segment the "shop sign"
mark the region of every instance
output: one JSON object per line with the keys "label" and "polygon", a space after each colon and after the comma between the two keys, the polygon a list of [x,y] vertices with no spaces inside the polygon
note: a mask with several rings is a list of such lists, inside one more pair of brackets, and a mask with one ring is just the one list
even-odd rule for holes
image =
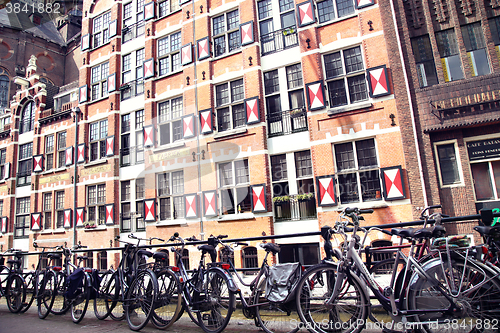
{"label": "shop sign", "polygon": [[500,157],[500,138],[494,138],[496,139],[491,139],[467,142],[467,148],[470,161],[486,159]]}

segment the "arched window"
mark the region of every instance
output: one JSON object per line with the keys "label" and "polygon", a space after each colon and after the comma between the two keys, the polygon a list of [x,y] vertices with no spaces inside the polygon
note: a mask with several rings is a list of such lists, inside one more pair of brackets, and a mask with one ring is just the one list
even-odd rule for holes
{"label": "arched window", "polygon": [[[388,251],[382,252],[377,252],[376,249],[373,253],[372,263],[373,262],[374,263],[388,259],[390,259],[394,258],[394,252],[386,252]],[[376,240],[378,241],[373,241],[371,246],[372,248],[383,247],[388,247],[393,245],[391,241],[385,240]],[[376,271],[375,273],[380,274],[390,273],[392,271],[393,267],[393,263],[388,263],[388,264],[380,266]]]}
{"label": "arched window", "polygon": [[0,75],[0,111],[8,107],[9,93],[9,79],[7,75]]}
{"label": "arched window", "polygon": [[234,252],[231,252],[229,253],[223,250],[220,250],[219,253],[219,257],[221,262],[225,262],[227,263],[231,262],[234,266]]}
{"label": "arched window", "polygon": [[29,132],[33,130],[34,129],[35,111],[35,104],[33,101],[29,101],[24,107],[22,111],[20,127],[20,134]]}
{"label": "arched window", "polygon": [[[257,249],[254,247],[247,247],[243,249],[242,254],[242,260],[243,268],[254,268],[258,267]],[[247,271],[249,272],[245,272],[245,274],[253,274],[258,272],[256,271]]]}

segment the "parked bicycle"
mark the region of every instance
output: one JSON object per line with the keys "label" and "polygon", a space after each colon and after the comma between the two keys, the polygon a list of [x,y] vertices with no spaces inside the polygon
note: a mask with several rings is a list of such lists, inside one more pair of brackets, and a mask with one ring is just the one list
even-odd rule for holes
{"label": "parked bicycle", "polygon": [[[9,310],[13,313],[17,313],[21,311],[26,298],[26,287],[22,273],[23,273],[22,264],[22,250],[10,249],[3,253],[0,262],[0,297],[5,296]],[[4,256],[9,256],[11,255],[16,259],[8,259],[7,262],[8,266],[4,266]]]}

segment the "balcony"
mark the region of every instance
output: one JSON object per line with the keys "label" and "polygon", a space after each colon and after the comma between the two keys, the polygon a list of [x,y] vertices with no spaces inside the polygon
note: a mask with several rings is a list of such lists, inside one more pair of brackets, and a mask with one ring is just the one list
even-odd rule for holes
{"label": "balcony", "polygon": [[298,36],[296,27],[292,26],[284,29],[278,30],[268,34],[262,35],[261,38],[262,56],[267,55],[272,53],[281,51],[298,45]]}
{"label": "balcony", "polygon": [[270,138],[273,137],[291,134],[306,131],[308,130],[307,114],[306,109],[300,108],[298,109],[288,110],[286,111],[272,112],[267,116],[268,126],[269,131],[268,135]]}
{"label": "balcony", "polygon": [[139,36],[144,35],[145,29],[145,24],[143,20],[132,25],[123,28],[122,31],[122,42],[123,44],[136,38]]}
{"label": "balcony", "polygon": [[316,206],[316,201],[313,193],[307,193],[309,194],[274,197],[273,200],[275,220],[276,222],[289,221],[295,221],[311,219],[317,219]]}
{"label": "balcony", "polygon": [[140,80],[131,81],[127,83],[125,83],[120,87],[121,95],[121,99],[122,101],[142,94],[144,93],[144,83],[143,79],[138,79]]}
{"label": "balcony", "polygon": [[0,125],[0,139],[2,139],[8,137],[10,134],[11,124],[9,123],[7,124]]}
{"label": "balcony", "polygon": [[131,166],[144,163],[144,147],[140,146],[142,147],[134,147],[124,148],[120,149],[120,167]]}

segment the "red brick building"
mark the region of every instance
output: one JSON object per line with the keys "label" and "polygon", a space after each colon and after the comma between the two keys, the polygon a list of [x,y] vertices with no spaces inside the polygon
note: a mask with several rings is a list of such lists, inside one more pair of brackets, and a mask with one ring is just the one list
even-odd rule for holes
{"label": "red brick building", "polygon": [[[84,1],[78,91],[78,135],[75,142],[75,123],[72,118],[44,120],[35,157],[42,161],[31,177],[34,218],[40,217],[28,233],[29,239],[51,243],[75,239],[93,249],[119,245],[112,238],[129,234],[167,238],[175,232],[206,238],[210,235],[228,234],[230,238],[317,231],[323,225],[333,223],[341,209],[350,206],[376,209],[365,223],[378,224],[413,220],[424,203],[421,175],[406,87],[400,73],[403,67],[396,42],[390,7],[371,0],[327,0],[319,2],[282,0],[200,1],[101,1]],[[320,240],[320,236],[276,240],[283,246],[278,260],[314,263],[320,258]],[[58,134],[66,129],[65,159],[60,172],[47,174],[49,155],[64,151],[52,150],[49,136],[53,134],[57,148]],[[251,267],[261,255],[256,241],[235,254],[236,266]],[[62,226],[46,222],[45,198],[52,196],[52,220],[61,216]],[[92,258],[93,265],[102,268],[116,261],[99,253]],[[370,243],[386,239],[383,234],[370,235]],[[185,256],[195,260],[199,253],[190,249]],[[15,235],[14,223],[10,222],[6,235]],[[57,200],[57,193],[64,188],[64,204]],[[72,214],[76,214],[76,237],[73,233]],[[73,205],[73,185],[77,188],[77,202]],[[12,212],[9,221],[17,220],[19,214]]]}

